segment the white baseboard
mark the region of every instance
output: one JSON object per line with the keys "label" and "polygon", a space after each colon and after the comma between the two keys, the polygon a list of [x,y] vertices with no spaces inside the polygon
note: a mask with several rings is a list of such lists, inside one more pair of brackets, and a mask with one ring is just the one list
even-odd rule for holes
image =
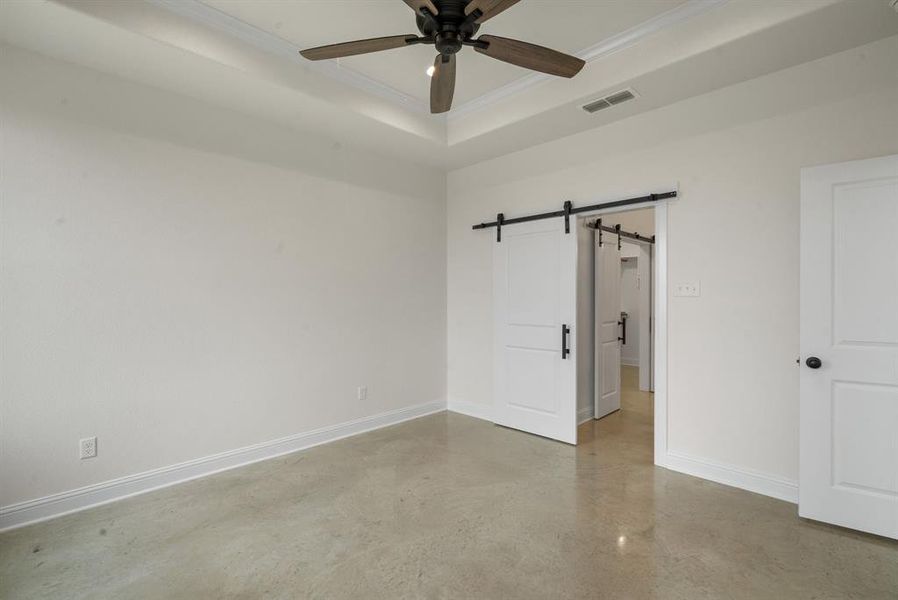
{"label": "white baseboard", "polygon": [[593,419],[594,417],[594,407],[589,406],[578,409],[578,425]]}
{"label": "white baseboard", "polygon": [[636,359],[622,358],[621,361],[621,365],[626,366],[635,367],[639,367],[639,360],[637,357]]}
{"label": "white baseboard", "polygon": [[448,400],[447,409],[450,411],[480,419],[493,422],[493,406],[489,405],[462,400],[450,397]]}
{"label": "white baseboard", "polygon": [[798,500],[798,484],[794,481],[729,465],[722,464],[674,452],[668,452],[656,465],[675,471],[779,499],[797,504]]}
{"label": "white baseboard", "polygon": [[446,403],[443,399],[382,413],[314,430],[165,467],[27,501],[0,508],[0,532],[97,506],[242,466],[276,457],[442,411],[446,410]]}

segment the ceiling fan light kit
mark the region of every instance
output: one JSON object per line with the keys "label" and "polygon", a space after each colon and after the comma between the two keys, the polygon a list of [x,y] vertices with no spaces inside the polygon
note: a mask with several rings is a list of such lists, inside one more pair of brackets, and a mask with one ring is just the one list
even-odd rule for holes
{"label": "ceiling fan light kit", "polygon": [[323,60],[371,53],[418,44],[433,44],[438,53],[434,63],[431,81],[431,112],[435,114],[450,111],[455,90],[456,70],[455,55],[466,46],[473,47],[477,52],[498,60],[551,75],[570,78],[578,74],[586,63],[581,59],[558,51],[514,39],[485,35],[475,38],[481,24],[494,17],[521,0],[402,0],[416,12],[416,22],[420,35],[414,34],[371,38],[302,50],[300,55],[310,60]]}

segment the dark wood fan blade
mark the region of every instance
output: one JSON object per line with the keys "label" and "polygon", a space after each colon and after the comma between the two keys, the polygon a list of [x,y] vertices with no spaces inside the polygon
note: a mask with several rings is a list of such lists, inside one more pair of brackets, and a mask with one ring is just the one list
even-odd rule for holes
{"label": "dark wood fan blade", "polygon": [[479,36],[477,41],[487,43],[484,48],[479,44],[475,46],[476,51],[495,59],[536,71],[568,78],[575,76],[585,66],[585,61],[573,56],[540,46],[512,39],[488,35]]}
{"label": "dark wood fan blade", "polygon": [[454,54],[448,55],[438,55],[434,64],[434,71],[431,83],[431,112],[435,114],[449,111],[451,107],[454,94],[456,78],[456,59]]}
{"label": "dark wood fan blade", "polygon": [[479,9],[482,15],[476,19],[475,23],[480,24],[492,18],[519,2],[521,0],[472,0],[465,8],[465,14],[468,15]]}
{"label": "dark wood fan blade", "polygon": [[416,42],[418,36],[410,34],[404,35],[383,37],[360,40],[324,46],[303,50],[299,53],[305,58],[313,61],[337,58],[370,53],[407,46]]}
{"label": "dark wood fan blade", "polygon": [[405,3],[419,14],[423,14],[421,12],[422,8],[426,8],[434,15],[440,14],[436,6],[432,0],[404,0]]}

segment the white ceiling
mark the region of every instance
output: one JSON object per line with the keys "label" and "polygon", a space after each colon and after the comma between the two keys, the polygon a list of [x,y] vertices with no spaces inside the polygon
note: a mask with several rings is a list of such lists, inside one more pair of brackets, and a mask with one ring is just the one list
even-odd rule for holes
{"label": "white ceiling", "polygon": [[[305,0],[297,2],[278,0],[202,0],[204,4],[269,34],[275,35],[301,48],[305,48],[365,38],[409,33],[418,34],[413,13],[401,0]],[[573,54],[586,50],[599,42],[684,4],[686,0],[527,0],[483,25],[480,32],[519,39]],[[424,71],[433,64],[434,52],[433,46],[414,46],[407,48],[368,55],[350,57],[336,61],[342,67],[378,81],[425,104],[429,97],[429,80]],[[457,107],[525,76],[529,71],[491,59],[466,47],[459,56],[459,67],[455,101]]]}
{"label": "white ceiling", "polygon": [[[426,66],[430,64],[432,48],[414,47],[337,61],[308,62],[297,55],[300,48],[360,38],[414,32],[412,12],[399,0],[32,0],[0,2],[0,38],[6,43],[265,119],[298,132],[327,137],[348,147],[369,150],[444,169],[453,169],[623,119],[633,115],[879,39],[898,34],[898,17],[885,0],[525,0],[485,25],[481,31],[525,40],[579,54],[589,64],[572,80],[533,74],[466,50],[460,62],[458,98],[449,117],[428,114]],[[627,86],[640,94],[635,101],[588,116],[579,108],[583,103]]]}

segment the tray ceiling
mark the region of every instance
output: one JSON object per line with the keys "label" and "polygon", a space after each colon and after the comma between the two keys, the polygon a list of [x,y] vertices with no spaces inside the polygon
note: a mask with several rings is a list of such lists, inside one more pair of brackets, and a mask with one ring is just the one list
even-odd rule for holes
{"label": "tray ceiling", "polygon": [[[413,12],[401,0],[307,0],[299,2],[285,2],[281,0],[203,0],[204,4],[270,35],[274,35],[300,48],[378,36],[417,33]],[[608,0],[600,1],[566,0],[526,0],[483,26],[480,32],[520,39],[574,54],[581,53],[598,44],[685,4],[685,0]],[[408,48],[340,59],[339,67],[375,81],[423,104],[429,99],[429,80],[424,71],[433,63],[434,48],[425,46],[414,46]],[[529,71],[491,59],[467,49],[459,55],[459,72],[455,97],[458,107],[529,75]]]}
{"label": "tray ceiling", "polygon": [[[326,139],[349,148],[373,150],[420,164],[450,169],[475,163],[603,125],[898,33],[898,17],[885,0],[813,0],[789,2],[774,0],[526,0],[484,26],[482,32],[523,39],[580,55],[589,64],[572,80],[536,74],[467,51],[460,59],[458,98],[448,116],[428,114],[426,67],[432,62],[432,49],[414,47],[337,61],[308,62],[298,55],[300,48],[372,36],[409,33],[415,29],[411,12],[401,0],[35,0],[27,2],[0,2],[0,42],[254,116],[314,139]],[[582,110],[582,105],[627,87],[636,91],[636,100],[592,115]]]}

